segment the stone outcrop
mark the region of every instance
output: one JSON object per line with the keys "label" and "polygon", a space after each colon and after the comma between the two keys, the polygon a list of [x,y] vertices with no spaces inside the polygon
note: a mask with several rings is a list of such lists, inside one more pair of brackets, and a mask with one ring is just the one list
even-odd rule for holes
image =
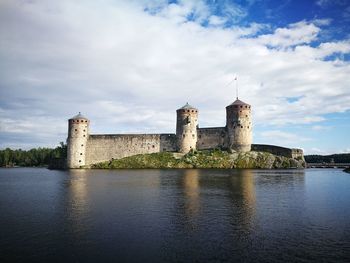
{"label": "stone outcrop", "polygon": [[91,168],[104,168],[108,169],[129,168],[152,168],[156,169],[169,168],[207,168],[230,169],[234,168],[239,169],[274,169],[297,168],[304,168],[306,164],[302,158],[292,158],[276,155],[266,152],[250,152],[230,153],[225,151],[215,150],[211,150],[209,151],[195,151],[184,154],[164,152],[163,153],[143,154],[124,158],[116,160],[112,160],[92,165]]}

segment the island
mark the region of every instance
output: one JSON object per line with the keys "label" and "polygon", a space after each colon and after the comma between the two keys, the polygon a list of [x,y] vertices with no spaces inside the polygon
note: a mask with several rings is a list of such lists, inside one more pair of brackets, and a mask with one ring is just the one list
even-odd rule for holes
{"label": "island", "polygon": [[226,107],[226,127],[199,127],[198,109],[186,103],[183,107],[176,110],[176,133],[158,134],[90,134],[90,120],[80,113],[68,120],[67,158],[63,165],[68,169],[85,168],[224,168],[228,169],[237,168],[302,168],[306,166],[302,149],[293,149],[272,145],[252,144],[252,132],[253,126],[251,114],[251,105],[237,99]]}

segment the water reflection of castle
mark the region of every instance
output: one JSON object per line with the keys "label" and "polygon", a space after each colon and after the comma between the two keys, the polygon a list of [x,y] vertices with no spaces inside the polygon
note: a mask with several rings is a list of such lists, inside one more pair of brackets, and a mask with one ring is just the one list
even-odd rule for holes
{"label": "water reflection of castle", "polygon": [[[175,232],[185,235],[191,233],[205,239],[211,234],[205,231],[219,231],[221,236],[216,238],[221,239],[225,242],[231,242],[233,246],[242,233],[248,238],[260,217],[266,216],[265,212],[258,207],[269,208],[270,204],[265,202],[271,200],[271,195],[284,195],[278,191],[286,187],[303,187],[304,181],[304,170],[283,171],[283,176],[279,176],[278,171],[254,170],[211,170],[185,169],[183,170],[125,170],[118,171],[119,177],[113,171],[108,177],[113,176],[114,186],[107,185],[105,176],[102,184],[98,176],[87,176],[100,172],[88,170],[76,170],[70,173],[70,179],[67,185],[68,216],[66,220],[73,229],[78,238],[86,229],[87,216],[92,210],[97,209],[97,202],[107,199],[116,201],[118,208],[130,206],[130,197],[135,211],[142,208],[140,227],[146,223],[150,228],[155,220],[161,219],[163,226],[167,228],[176,228]],[[118,218],[122,215],[126,216],[126,212],[116,209],[108,212],[115,222],[122,219]],[[271,209],[275,209],[276,203],[271,205]]]}
{"label": "water reflection of castle", "polygon": [[[254,214],[256,201],[255,190],[255,184],[254,175],[252,170],[231,170],[228,177],[228,170],[205,170],[190,169],[186,170],[181,170],[181,175],[177,180],[178,191],[182,193],[176,200],[177,203],[175,213],[186,221],[183,225],[190,224],[189,228],[196,228],[197,219],[203,214],[221,213],[226,214],[232,218],[239,216],[239,221],[244,221],[244,225],[249,225]],[[234,211],[238,211],[239,209],[240,213],[236,215]]]}

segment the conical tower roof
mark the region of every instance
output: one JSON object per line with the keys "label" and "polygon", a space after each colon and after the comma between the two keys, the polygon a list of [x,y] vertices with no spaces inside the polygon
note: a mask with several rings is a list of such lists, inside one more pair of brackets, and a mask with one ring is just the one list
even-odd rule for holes
{"label": "conical tower roof", "polygon": [[185,110],[190,109],[198,110],[196,108],[192,106],[187,102],[186,103],[183,107],[182,107],[177,110],[180,110],[187,109]]}
{"label": "conical tower roof", "polygon": [[78,119],[83,119],[88,120],[88,118],[87,118],[81,114],[81,112],[78,113],[78,114],[71,118],[69,119],[73,120]]}
{"label": "conical tower roof", "polygon": [[227,106],[228,107],[234,105],[242,106],[241,105],[243,106],[244,105],[250,106],[250,104],[248,104],[242,101],[237,98],[234,102]]}

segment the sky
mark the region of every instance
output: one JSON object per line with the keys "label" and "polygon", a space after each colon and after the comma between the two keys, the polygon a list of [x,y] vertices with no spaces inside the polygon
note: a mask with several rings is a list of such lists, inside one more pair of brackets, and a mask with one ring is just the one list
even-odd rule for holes
{"label": "sky", "polygon": [[[188,102],[199,109],[199,127],[212,127],[225,126],[225,107],[235,100],[237,85],[240,99],[252,105],[253,115],[253,142],[300,148],[307,154],[325,154],[350,152],[350,0],[247,0],[227,1],[223,0],[187,1],[138,0],[122,1],[114,0],[90,1],[0,0],[0,148],[14,148],[54,147],[67,138],[67,120],[80,112],[91,120],[90,130],[91,134],[126,133],[175,133],[176,110]],[[232,80],[237,76],[237,83]]]}

